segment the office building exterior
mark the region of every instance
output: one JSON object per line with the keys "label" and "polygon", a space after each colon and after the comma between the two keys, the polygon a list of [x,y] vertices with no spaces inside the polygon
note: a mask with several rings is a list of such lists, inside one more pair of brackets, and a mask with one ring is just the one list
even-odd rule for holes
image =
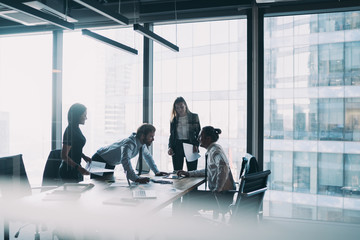
{"label": "office building exterior", "polygon": [[[287,215],[303,218],[336,221],[340,220],[349,221],[359,221],[360,215],[348,216],[347,211],[356,209],[360,213],[359,203],[360,161],[360,20],[360,12],[343,12],[335,13],[265,18],[265,35],[264,44],[265,52],[264,83],[265,87],[264,118],[264,169],[272,169],[269,184],[271,190],[270,199],[291,203],[288,208]],[[278,207],[275,200],[269,208],[269,214]]]}

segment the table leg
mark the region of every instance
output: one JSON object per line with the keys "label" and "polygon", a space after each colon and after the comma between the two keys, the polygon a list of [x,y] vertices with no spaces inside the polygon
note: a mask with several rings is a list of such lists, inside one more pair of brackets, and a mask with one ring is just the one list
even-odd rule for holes
{"label": "table leg", "polygon": [[10,239],[9,234],[9,223],[5,218],[4,221],[4,240],[8,240]]}

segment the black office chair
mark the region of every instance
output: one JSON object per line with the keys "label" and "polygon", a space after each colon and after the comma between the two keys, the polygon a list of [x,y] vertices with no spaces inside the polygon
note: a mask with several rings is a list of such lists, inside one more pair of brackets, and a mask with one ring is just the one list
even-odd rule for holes
{"label": "black office chair", "polygon": [[[17,199],[26,196],[31,195],[32,193],[31,187],[26,173],[22,157],[22,153],[17,155],[4,157],[0,158],[0,186],[2,197],[9,200]],[[8,219],[4,219],[4,239],[10,239],[9,224]],[[40,237],[37,225],[36,226],[35,240],[40,239]],[[15,238],[17,238],[20,230],[15,234]]]}
{"label": "black office chair", "polygon": [[248,153],[246,153],[246,154],[243,158],[243,159],[239,176],[239,180],[243,175],[245,175],[258,172],[259,170],[258,162],[257,162],[256,158],[252,155]]}
{"label": "black office chair", "polygon": [[31,188],[24,165],[22,157],[22,154],[12,156],[8,156],[0,158],[0,187],[3,198],[11,199],[12,198],[19,198],[33,194],[32,193]]}
{"label": "black office chair", "polygon": [[[0,158],[0,183],[1,197],[5,199],[18,199],[32,194],[32,189],[29,181],[27,175],[23,161],[22,154],[17,155],[4,157]],[[4,224],[4,240],[10,239],[9,224],[8,219],[5,219]],[[38,224],[35,224],[35,229],[34,240],[40,240],[40,233]],[[14,237],[18,238],[21,229],[30,224],[26,224],[18,229]]]}
{"label": "black office chair", "polygon": [[250,222],[257,222],[259,217],[259,212],[261,208],[265,192],[267,189],[267,183],[268,177],[271,172],[269,169],[265,171],[255,173],[242,175],[240,184],[235,203],[232,207],[232,210],[230,220],[230,224],[241,221]]}
{"label": "black office chair", "polygon": [[62,161],[61,156],[61,149],[55,149],[57,150],[52,150],[49,154],[43,173],[42,183],[42,187],[48,187],[46,186],[52,187],[56,187],[62,185],[63,183],[59,175],[59,168]]}
{"label": "black office chair", "polygon": [[[241,168],[239,176],[239,182],[236,182],[237,185],[239,185],[241,180],[241,177],[248,174],[255,173],[259,171],[259,167],[258,163],[256,159],[252,154],[246,153],[246,154],[243,158],[241,166]],[[228,203],[229,200],[227,199],[224,201],[220,200],[222,199],[215,196],[218,205],[218,209],[216,212],[220,213],[223,215],[230,211],[233,205],[234,204],[230,204],[230,207]],[[235,191],[229,191],[228,195],[229,194],[233,193],[234,194],[238,192],[238,190]],[[236,188],[239,189],[239,187]]]}
{"label": "black office chair", "polygon": [[[238,192],[238,190],[231,190],[226,193],[227,197],[221,196],[222,195],[218,196],[215,194],[215,198],[217,202],[217,206],[215,210],[214,208],[213,214],[213,218],[218,218],[218,215],[221,214],[221,220],[224,220],[224,215],[229,212],[231,213],[231,209],[234,205],[233,202],[229,203],[229,201],[231,201],[230,197]],[[236,182],[237,185],[239,185],[242,176],[249,174],[258,172],[259,170],[258,162],[254,156],[248,153],[243,157],[241,168],[239,176],[239,182]],[[239,187],[236,188],[239,189]]]}

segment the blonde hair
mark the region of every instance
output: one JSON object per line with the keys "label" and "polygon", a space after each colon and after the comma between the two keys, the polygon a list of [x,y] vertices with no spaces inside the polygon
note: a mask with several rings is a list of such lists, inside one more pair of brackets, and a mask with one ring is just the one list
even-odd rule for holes
{"label": "blonde hair", "polygon": [[176,112],[175,105],[180,103],[184,103],[184,104],[186,108],[186,113],[190,113],[189,109],[186,102],[184,98],[180,96],[181,97],[177,97],[174,102],[173,104],[172,113],[171,111],[171,116],[170,120],[173,121],[175,117],[176,118],[177,118],[177,114]]}

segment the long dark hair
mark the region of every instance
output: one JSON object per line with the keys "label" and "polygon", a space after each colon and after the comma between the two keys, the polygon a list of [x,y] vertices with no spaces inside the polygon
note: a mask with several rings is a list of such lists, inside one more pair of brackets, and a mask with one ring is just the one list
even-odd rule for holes
{"label": "long dark hair", "polygon": [[176,118],[177,118],[177,114],[176,112],[175,105],[180,103],[184,103],[184,104],[186,107],[186,112],[189,113],[190,113],[190,111],[186,102],[184,98],[180,96],[181,97],[177,97],[174,102],[173,104],[172,113],[171,111],[171,116],[170,120],[173,121],[175,117]]}
{"label": "long dark hair", "polygon": [[79,103],[74,103],[70,108],[68,112],[68,121],[69,125],[78,125],[80,121],[80,118],[82,115],[87,109],[84,105]]}
{"label": "long dark hair", "polygon": [[205,126],[207,127],[203,127],[201,132],[205,134],[204,135],[207,137],[210,137],[212,141],[212,142],[216,142],[219,138],[219,134],[221,134],[221,129],[212,127],[213,126]]}

